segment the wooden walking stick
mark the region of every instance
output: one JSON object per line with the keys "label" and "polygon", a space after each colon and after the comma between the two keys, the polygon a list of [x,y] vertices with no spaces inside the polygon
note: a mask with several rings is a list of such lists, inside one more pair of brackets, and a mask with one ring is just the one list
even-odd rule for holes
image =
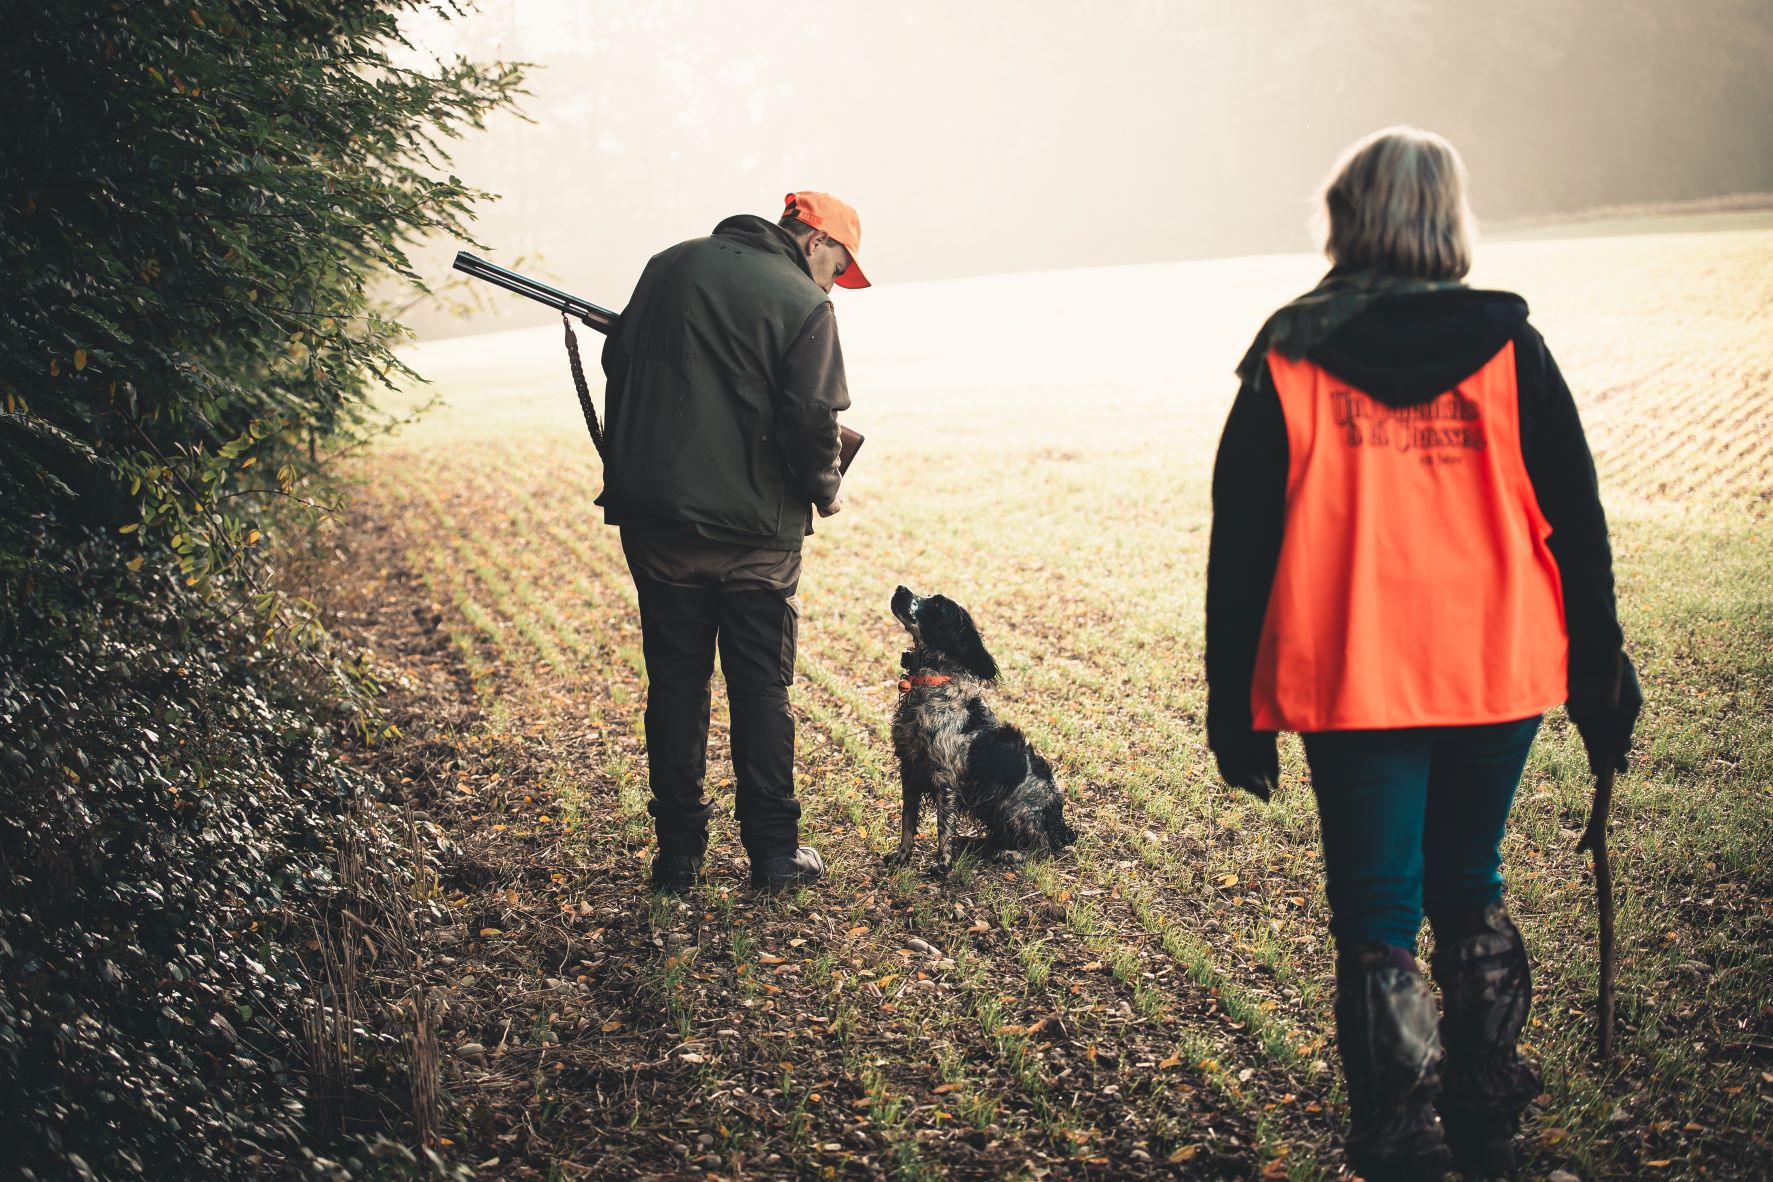
{"label": "wooden walking stick", "polygon": [[1605,1061],[1612,1057],[1614,1015],[1615,935],[1611,869],[1607,843],[1607,826],[1616,769],[1608,765],[1597,778],[1594,800],[1587,827],[1577,847],[1578,852],[1592,850],[1599,917],[1599,1011],[1598,1044],[1600,1057]]}
{"label": "wooden walking stick", "polygon": [[[1604,1061],[1612,1058],[1615,1008],[1615,930],[1611,867],[1607,843],[1607,832],[1611,802],[1616,773],[1616,754],[1609,754],[1609,761],[1597,776],[1593,802],[1587,825],[1577,847],[1577,852],[1591,851],[1593,855],[1599,922],[1599,946],[1598,1047],[1600,1056]],[[1617,708],[1622,691],[1623,662],[1620,658],[1616,663],[1608,704]]]}

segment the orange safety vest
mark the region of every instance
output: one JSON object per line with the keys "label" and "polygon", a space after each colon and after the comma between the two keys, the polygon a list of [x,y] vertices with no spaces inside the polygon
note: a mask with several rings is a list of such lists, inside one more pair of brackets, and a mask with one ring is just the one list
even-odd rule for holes
{"label": "orange safety vest", "polygon": [[1566,697],[1567,640],[1560,573],[1546,542],[1551,530],[1529,482],[1521,445],[1513,342],[1457,387],[1417,406],[1389,407],[1305,360],[1293,361],[1271,350],[1267,359],[1287,426],[1289,466],[1283,539],[1251,682],[1254,729],[1311,731],[1479,724],[1522,719],[1542,712]]}

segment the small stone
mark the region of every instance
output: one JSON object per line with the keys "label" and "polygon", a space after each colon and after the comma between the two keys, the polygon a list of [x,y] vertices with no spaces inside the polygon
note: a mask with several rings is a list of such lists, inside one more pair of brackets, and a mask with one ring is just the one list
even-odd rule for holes
{"label": "small stone", "polygon": [[468,1042],[457,1047],[455,1053],[458,1057],[471,1062],[483,1062],[486,1057],[486,1051],[482,1043],[474,1042]]}
{"label": "small stone", "polygon": [[711,1134],[703,1133],[696,1136],[696,1148],[706,1151],[711,1149],[714,1144],[714,1138]]}
{"label": "small stone", "polygon": [[1143,1149],[1134,1148],[1130,1152],[1129,1156],[1134,1160],[1141,1162],[1151,1162],[1151,1155]]}
{"label": "small stone", "polygon": [[928,942],[916,937],[909,937],[904,942],[905,947],[913,951],[929,956],[939,956],[940,954],[936,948]]}
{"label": "small stone", "polygon": [[1575,1174],[1566,1170],[1559,1169],[1551,1172],[1548,1177],[1548,1182],[1581,1182],[1580,1178]]}
{"label": "small stone", "polygon": [[701,1158],[700,1163],[703,1168],[711,1171],[719,1169],[723,1164],[722,1158],[716,1154],[709,1154]]}

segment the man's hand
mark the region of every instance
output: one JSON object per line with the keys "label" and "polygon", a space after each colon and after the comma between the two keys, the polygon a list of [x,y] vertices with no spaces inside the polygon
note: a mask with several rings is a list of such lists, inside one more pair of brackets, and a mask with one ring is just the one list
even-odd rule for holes
{"label": "man's hand", "polygon": [[841,511],[844,503],[843,497],[841,492],[827,504],[815,506],[820,517],[825,518],[831,517]]}

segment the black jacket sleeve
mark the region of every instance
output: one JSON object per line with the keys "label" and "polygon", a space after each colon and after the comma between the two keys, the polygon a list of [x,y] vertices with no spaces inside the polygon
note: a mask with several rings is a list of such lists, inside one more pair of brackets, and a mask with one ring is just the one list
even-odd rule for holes
{"label": "black jacket sleeve", "polygon": [[837,415],[851,406],[833,307],[828,301],[811,312],[783,359],[780,382],[774,393],[779,447],[785,469],[808,501],[824,509],[837,498],[841,480],[839,465],[840,445]]}
{"label": "black jacket sleeve", "polygon": [[620,387],[627,362],[626,350],[620,340],[621,330],[621,321],[618,316],[617,322],[605,337],[600,356],[600,362],[606,378],[606,406],[607,404],[607,392]]}
{"label": "black jacket sleeve", "polygon": [[1289,456],[1285,419],[1265,361],[1252,367],[1232,406],[1219,445],[1212,481],[1213,510],[1207,571],[1205,664],[1208,687],[1207,727],[1209,744],[1217,753],[1230,749],[1249,736],[1251,725],[1250,695],[1254,664],[1283,536]]}
{"label": "black jacket sleeve", "polygon": [[1526,326],[1515,339],[1523,456],[1533,491],[1552,531],[1548,543],[1560,570],[1569,642],[1569,681],[1573,692],[1581,684],[1597,684],[1610,678],[1624,638],[1617,618],[1609,536],[1593,461],[1572,395],[1538,332]]}

